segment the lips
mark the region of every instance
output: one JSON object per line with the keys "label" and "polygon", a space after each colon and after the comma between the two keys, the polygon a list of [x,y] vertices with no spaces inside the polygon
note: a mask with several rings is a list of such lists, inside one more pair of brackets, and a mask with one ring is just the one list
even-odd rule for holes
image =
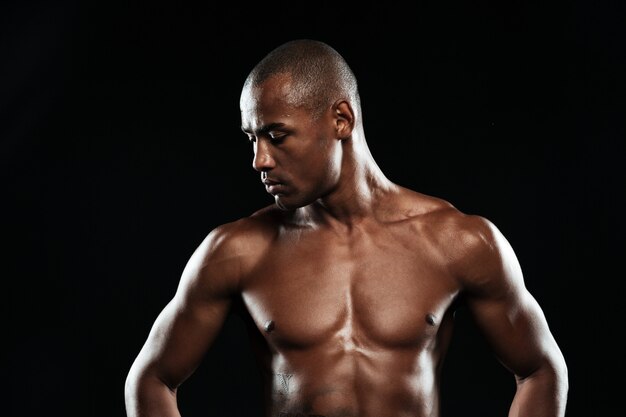
{"label": "lips", "polygon": [[265,184],[267,192],[274,195],[278,194],[282,191],[284,190],[285,186],[284,184],[274,179],[268,178],[266,178],[261,181]]}

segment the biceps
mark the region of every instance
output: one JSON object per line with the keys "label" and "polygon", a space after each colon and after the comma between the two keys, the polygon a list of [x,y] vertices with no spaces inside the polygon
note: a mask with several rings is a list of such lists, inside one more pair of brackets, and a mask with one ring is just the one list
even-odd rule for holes
{"label": "biceps", "polygon": [[535,371],[545,362],[555,345],[554,339],[550,333],[544,314],[534,297],[525,289],[520,292],[497,300],[474,300],[468,303],[479,327],[493,347],[496,354],[503,365],[517,375],[524,377]]}
{"label": "biceps", "polygon": [[147,340],[140,353],[138,359],[143,365],[171,388],[175,388],[188,378],[197,367],[208,349],[222,327],[230,305],[230,300],[226,299],[205,302],[199,305],[189,305],[175,297],[160,313],[151,330]]}

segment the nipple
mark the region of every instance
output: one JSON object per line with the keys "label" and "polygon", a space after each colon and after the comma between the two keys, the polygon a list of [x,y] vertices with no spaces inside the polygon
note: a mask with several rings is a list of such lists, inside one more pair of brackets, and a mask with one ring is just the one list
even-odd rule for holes
{"label": "nipple", "polygon": [[429,325],[434,326],[436,323],[436,316],[431,313],[429,313],[425,316],[425,320]]}
{"label": "nipple", "polygon": [[273,320],[269,320],[265,322],[264,327],[265,332],[269,333],[273,331],[275,327],[275,324]]}

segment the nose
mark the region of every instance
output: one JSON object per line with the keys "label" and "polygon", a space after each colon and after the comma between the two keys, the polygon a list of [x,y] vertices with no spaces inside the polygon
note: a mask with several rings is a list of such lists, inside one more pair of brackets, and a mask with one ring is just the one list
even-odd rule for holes
{"label": "nose", "polygon": [[270,145],[264,140],[260,139],[256,141],[255,145],[253,163],[253,168],[259,172],[271,170],[275,167],[275,162],[273,157],[270,151]]}

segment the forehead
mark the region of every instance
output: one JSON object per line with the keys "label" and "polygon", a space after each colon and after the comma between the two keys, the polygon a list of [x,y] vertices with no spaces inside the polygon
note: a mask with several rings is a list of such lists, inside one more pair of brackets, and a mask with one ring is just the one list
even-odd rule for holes
{"label": "forehead", "polygon": [[271,77],[264,81],[259,86],[247,85],[243,88],[240,100],[240,106],[242,126],[247,129],[253,130],[260,126],[276,122],[280,119],[289,119],[299,114],[301,110],[290,104],[288,100],[291,84],[291,80],[289,74],[279,74]]}

